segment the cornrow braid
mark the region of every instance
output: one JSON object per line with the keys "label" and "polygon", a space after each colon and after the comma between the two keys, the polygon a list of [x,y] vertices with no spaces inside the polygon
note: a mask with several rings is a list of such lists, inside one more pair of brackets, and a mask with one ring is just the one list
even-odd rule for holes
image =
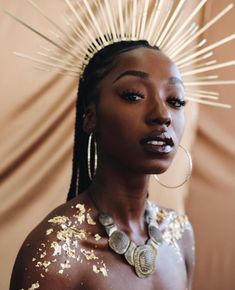
{"label": "cornrow braid", "polygon": [[[146,40],[139,40],[137,41],[122,41],[111,44],[105,47],[96,53],[85,68],[84,72],[80,79],[77,97],[76,106],[75,129],[73,155],[72,174],[69,192],[68,191],[67,201],[75,197],[75,196],[88,188],[91,182],[88,172],[88,164],[87,160],[88,156],[87,151],[89,135],[83,130],[83,121],[87,106],[93,102],[98,102],[99,96],[98,84],[113,68],[118,59],[118,56],[123,53],[141,47],[149,48],[159,50],[156,46],[152,47]],[[91,172],[95,172],[95,168],[91,168]],[[94,160],[94,156],[90,158]],[[94,152],[90,153],[94,155]]]}

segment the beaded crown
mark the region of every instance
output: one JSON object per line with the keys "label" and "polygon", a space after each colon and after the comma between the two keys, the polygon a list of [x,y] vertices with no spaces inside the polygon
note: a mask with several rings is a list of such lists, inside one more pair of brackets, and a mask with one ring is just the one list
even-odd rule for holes
{"label": "beaded crown", "polygon": [[231,106],[218,102],[219,95],[216,91],[198,90],[197,86],[223,85],[235,84],[235,80],[220,80],[217,74],[210,73],[215,70],[230,66],[235,65],[235,60],[218,63],[212,58],[214,49],[235,39],[234,33],[207,46],[203,34],[213,25],[228,13],[234,7],[232,3],[228,5],[208,22],[204,26],[200,27],[195,23],[195,19],[208,0],[199,0],[185,20],[184,10],[189,0],[116,0],[64,0],[67,9],[63,13],[65,25],[61,26],[35,3],[31,0],[25,0],[52,24],[55,30],[54,37],[49,37],[10,12],[6,11],[6,13],[44,39],[49,43],[51,47],[42,47],[37,57],[15,52],[19,56],[30,60],[37,64],[38,68],[45,70],[55,70],[59,73],[77,77],[81,75],[85,66],[96,52],[108,45],[123,40],[146,40],[152,45],[158,46],[167,56],[173,60],[179,69],[186,89],[186,95],[185,99],[204,104],[228,108]]}

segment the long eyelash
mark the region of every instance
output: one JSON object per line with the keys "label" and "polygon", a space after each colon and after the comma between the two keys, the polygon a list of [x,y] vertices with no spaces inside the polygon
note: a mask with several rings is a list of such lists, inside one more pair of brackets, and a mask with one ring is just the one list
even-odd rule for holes
{"label": "long eyelash", "polygon": [[124,90],[126,91],[122,91],[120,94],[120,96],[124,96],[123,97],[127,95],[136,95],[142,98],[144,98],[144,93],[140,91],[134,90]]}
{"label": "long eyelash", "polygon": [[185,100],[181,100],[181,99],[177,97],[173,97],[168,100],[170,101],[175,101],[179,103],[180,105],[180,106],[184,107],[187,103]]}

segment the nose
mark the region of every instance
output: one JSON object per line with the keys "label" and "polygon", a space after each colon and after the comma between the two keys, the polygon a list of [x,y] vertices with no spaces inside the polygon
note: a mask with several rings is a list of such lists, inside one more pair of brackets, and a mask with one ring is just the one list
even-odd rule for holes
{"label": "nose", "polygon": [[147,123],[150,125],[157,125],[169,127],[172,121],[172,117],[171,116],[170,111],[167,106],[162,99],[157,99],[159,100],[152,100],[150,105],[150,109],[147,115]]}

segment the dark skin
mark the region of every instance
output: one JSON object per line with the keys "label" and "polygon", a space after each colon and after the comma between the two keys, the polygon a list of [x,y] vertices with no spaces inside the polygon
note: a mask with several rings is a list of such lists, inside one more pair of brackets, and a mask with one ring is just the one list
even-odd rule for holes
{"label": "dark skin", "polygon": [[[84,131],[95,134],[98,148],[98,167],[90,188],[71,201],[66,203],[53,211],[29,236],[24,243],[18,255],[12,276],[11,290],[32,289],[54,290],[81,289],[97,290],[98,289],[181,290],[191,289],[192,276],[194,264],[193,239],[192,229],[188,227],[177,242],[180,250],[180,256],[172,246],[164,242],[160,247],[157,259],[157,269],[154,274],[145,279],[138,278],[133,269],[122,256],[112,252],[107,243],[108,239],[103,227],[99,224],[97,207],[102,211],[112,213],[113,219],[120,229],[126,232],[131,240],[137,244],[144,244],[148,238],[146,221],[144,217],[145,205],[150,174],[165,172],[170,165],[178,148],[183,133],[184,123],[184,113],[181,102],[184,98],[184,91],[177,68],[168,58],[158,51],[147,48],[139,48],[120,54],[114,69],[99,83],[99,102],[89,105],[84,121]],[[75,207],[78,203],[83,204],[96,224],[86,223],[78,224],[76,228],[85,230],[90,233],[86,240],[77,239],[77,249],[94,250],[98,261],[104,262],[107,268],[107,275],[97,274],[91,266],[92,260],[86,259],[81,263],[67,256],[63,252],[55,257],[51,245],[53,241],[57,241],[59,226],[55,225],[54,230],[50,235],[44,235],[50,227],[48,220],[56,216],[67,216],[73,225],[76,219],[74,215]],[[170,152],[151,152],[141,144],[141,140],[154,132],[166,132],[171,136],[173,143]],[[42,273],[35,265],[34,258],[39,256],[36,252],[44,245],[47,261],[54,261],[48,267],[48,271]],[[66,259],[70,262],[70,267],[61,274],[59,270]],[[93,237],[97,233],[101,238],[97,241]],[[77,238],[72,238],[73,243]]]}

